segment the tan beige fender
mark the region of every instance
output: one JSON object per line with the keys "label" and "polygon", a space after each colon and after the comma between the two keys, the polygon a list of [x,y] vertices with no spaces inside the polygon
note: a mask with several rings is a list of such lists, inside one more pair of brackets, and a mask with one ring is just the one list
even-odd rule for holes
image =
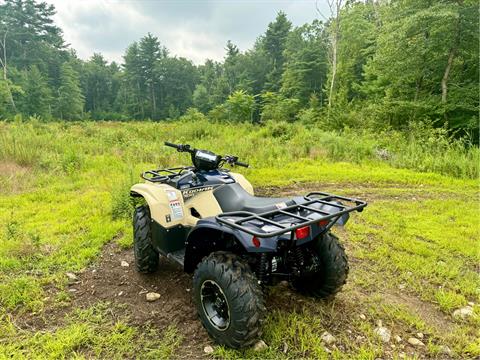
{"label": "tan beige fender", "polygon": [[229,174],[234,178],[236,182],[240,184],[249,194],[253,196],[254,194],[253,186],[251,184],[242,174],[230,172]]}
{"label": "tan beige fender", "polygon": [[213,189],[208,191],[200,192],[185,200],[182,195],[182,191],[165,184],[144,183],[132,186],[131,192],[141,195],[147,203],[150,209],[151,218],[163,227],[167,228],[181,224],[184,226],[195,226],[199,218],[193,215],[198,214],[203,218],[217,215],[222,212],[220,207],[213,194]]}
{"label": "tan beige fender", "polygon": [[163,184],[144,183],[142,184],[137,184],[131,187],[131,192],[141,195],[147,203],[150,209],[151,218],[164,227],[169,227],[181,224],[185,224],[185,215],[183,199],[180,191],[170,186]]}

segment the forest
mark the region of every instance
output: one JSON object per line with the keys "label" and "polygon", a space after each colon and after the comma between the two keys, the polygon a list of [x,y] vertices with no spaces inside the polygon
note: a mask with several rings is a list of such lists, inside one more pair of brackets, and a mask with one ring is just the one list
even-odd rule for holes
{"label": "forest", "polygon": [[187,112],[201,112],[214,121],[262,123],[268,120],[305,123],[331,130],[358,128],[374,130],[394,129],[403,130],[415,123],[444,128],[453,136],[466,137],[470,143],[478,143],[479,18],[478,3],[472,0],[447,0],[341,1],[331,2],[331,14],[317,13],[317,20],[294,28],[286,13],[279,12],[263,33],[259,35],[251,49],[241,50],[231,41],[226,42],[223,62],[206,60],[204,64],[196,65],[188,59],[172,55],[155,35],[149,33],[127,47],[121,64],[107,61],[101,53],[94,53],[88,61],[80,59],[73,48],[64,41],[62,31],[53,21],[55,6],[33,0],[5,0],[0,3],[0,64],[2,71],[0,82],[0,119],[10,119],[19,114],[24,118],[35,117],[43,120],[161,120],[176,119]]}

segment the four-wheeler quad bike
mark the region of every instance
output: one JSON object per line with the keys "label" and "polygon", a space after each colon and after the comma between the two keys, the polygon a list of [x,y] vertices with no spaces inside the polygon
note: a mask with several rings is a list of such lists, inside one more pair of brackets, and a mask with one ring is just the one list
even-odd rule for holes
{"label": "four-wheeler quad bike", "polygon": [[248,346],[258,340],[265,311],[262,288],[282,280],[288,280],[294,288],[303,293],[321,298],[330,298],[339,291],[346,280],[349,269],[345,252],[337,237],[329,231],[334,224],[344,225],[349,217],[349,213],[355,210],[360,211],[367,205],[365,201],[313,191],[307,195],[288,198],[254,197],[252,185],[241,175],[222,168],[224,164],[249,167],[235,156],[219,156],[209,151],[195,149],[187,145],[178,145],[166,142],[166,145],[191,154],[193,166],[146,171],[141,175],[147,182],[131,187],[132,197],[144,197],[144,205],[136,207],[133,218],[134,234],[134,250],[137,269],[146,273],[155,271],[159,263],[159,255],[163,255],[182,265],[185,271],[193,274],[193,294],[200,320],[212,338],[221,344],[236,348]]}

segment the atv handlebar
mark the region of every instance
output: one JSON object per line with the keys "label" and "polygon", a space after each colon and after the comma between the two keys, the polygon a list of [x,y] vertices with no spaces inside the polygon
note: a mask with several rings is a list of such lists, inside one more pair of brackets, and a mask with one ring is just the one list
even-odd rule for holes
{"label": "atv handlebar", "polygon": [[164,142],[164,145],[175,148],[179,152],[188,152],[193,154],[194,153],[196,149],[192,149],[191,150],[190,145],[186,144],[182,145],[183,144],[176,144],[168,142]]}
{"label": "atv handlebar", "polygon": [[249,164],[237,161],[236,160],[235,165],[236,165],[248,168],[249,166]]}
{"label": "atv handlebar", "polygon": [[[249,164],[242,162],[238,161],[238,157],[231,155],[226,155],[223,157],[218,157],[218,168],[224,163],[234,166],[240,166],[248,168]],[[169,142],[164,142],[164,145],[175,148],[179,152],[187,152],[192,154],[192,160],[193,160],[197,152],[203,152],[205,151],[193,148],[188,144],[176,144]],[[214,154],[209,152],[210,154]],[[195,165],[195,160],[194,163]]]}

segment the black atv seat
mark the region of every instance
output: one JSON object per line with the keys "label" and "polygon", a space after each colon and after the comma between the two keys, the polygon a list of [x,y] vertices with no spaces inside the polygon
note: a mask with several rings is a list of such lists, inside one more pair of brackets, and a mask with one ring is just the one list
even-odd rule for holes
{"label": "black atv seat", "polygon": [[256,213],[261,213],[278,209],[295,204],[295,201],[289,198],[277,198],[257,197],[250,195],[247,191],[243,189],[241,185],[237,183],[226,184],[215,189],[213,193],[223,212],[246,211]]}

